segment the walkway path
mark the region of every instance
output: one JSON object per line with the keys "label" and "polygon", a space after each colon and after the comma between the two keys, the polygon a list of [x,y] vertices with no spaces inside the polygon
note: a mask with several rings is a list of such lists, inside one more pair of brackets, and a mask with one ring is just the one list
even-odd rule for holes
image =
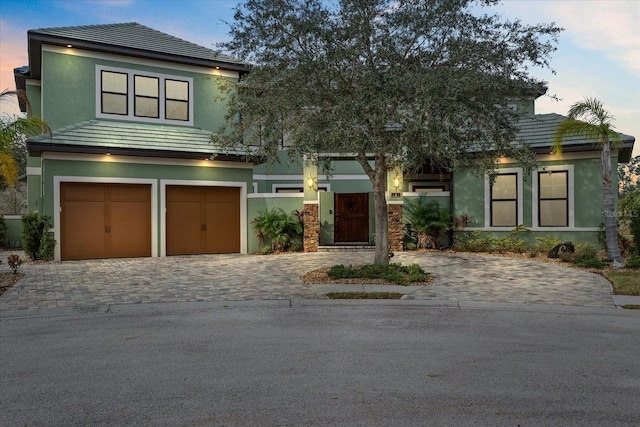
{"label": "walkway path", "polygon": [[[24,279],[0,297],[0,311],[27,310],[64,307],[98,307],[117,304],[280,299],[326,299],[322,285],[306,285],[299,277],[309,271],[338,264],[361,264],[373,261],[373,253],[302,253],[269,256],[251,255],[209,255],[56,262],[37,264],[25,264],[20,270],[26,274]],[[559,265],[516,259],[465,254],[404,252],[396,254],[394,262],[417,263],[435,276],[434,282],[405,295],[404,299],[547,304],[554,304],[595,307],[614,307],[609,282],[601,276]],[[4,262],[0,270],[8,270]]]}

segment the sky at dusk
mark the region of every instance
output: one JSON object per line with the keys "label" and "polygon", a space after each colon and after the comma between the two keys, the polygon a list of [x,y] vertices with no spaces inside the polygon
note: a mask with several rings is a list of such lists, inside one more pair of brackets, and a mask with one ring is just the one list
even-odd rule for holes
{"label": "sky at dusk", "polygon": [[[571,104],[587,97],[597,97],[615,117],[615,128],[619,131],[636,137],[634,155],[640,155],[640,33],[636,28],[640,18],[640,0],[506,0],[490,10],[511,19],[517,18],[529,24],[554,22],[565,30],[562,34],[551,64],[556,74],[547,70],[533,69],[532,74],[548,82],[548,94],[558,96],[559,102],[546,95],[536,101],[536,113],[566,113]],[[216,43],[229,40],[229,26],[237,1],[215,0],[0,0],[0,89],[15,89],[13,69],[27,64],[27,30],[38,28],[130,22],[135,22],[206,47],[216,48]],[[3,101],[0,105],[0,112],[7,114],[15,112],[17,107],[11,102]]]}

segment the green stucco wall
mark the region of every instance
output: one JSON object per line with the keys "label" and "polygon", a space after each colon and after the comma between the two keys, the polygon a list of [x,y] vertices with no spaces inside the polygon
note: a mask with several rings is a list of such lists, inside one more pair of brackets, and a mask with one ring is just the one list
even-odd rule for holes
{"label": "green stucco wall", "polygon": [[4,215],[4,221],[7,227],[6,233],[7,243],[7,247],[12,248],[18,248],[22,246],[22,238],[21,234],[22,230],[22,220],[20,215]]}
{"label": "green stucco wall", "polygon": [[[159,194],[161,190],[159,180],[176,180],[185,181],[183,185],[189,185],[188,181],[218,181],[238,183],[246,183],[248,189],[251,188],[252,170],[248,168],[216,167],[200,166],[148,164],[110,162],[43,159],[42,164],[44,179],[44,195],[39,212],[53,218],[54,208],[53,204],[54,184],[54,176],[81,177],[128,178],[149,179],[158,180],[157,190]],[[160,210],[161,195],[157,194],[159,216],[163,214]],[[156,232],[160,235],[161,220],[157,219],[158,228]],[[158,247],[158,254],[162,249]],[[162,242],[158,241],[159,247]]]}
{"label": "green stucco wall", "polygon": [[[597,244],[597,232],[593,230],[603,222],[603,187],[600,175],[600,161],[595,152],[593,158],[563,159],[541,162],[540,169],[553,166],[564,166],[571,165],[573,169],[573,201],[574,229],[542,230],[536,230],[531,235],[532,242],[535,237],[541,237],[547,235],[553,235],[564,240],[570,240],[576,242],[587,242]],[[484,178],[467,171],[458,171],[454,173],[453,184],[454,216],[459,216],[463,214],[470,215],[473,219],[470,228],[485,228],[485,203],[489,203],[485,198]],[[533,200],[533,187],[536,183],[536,170],[530,174],[523,173],[522,203],[523,207],[523,218],[522,225],[528,228],[533,227],[533,205],[538,202]],[[504,233],[489,229],[485,229],[497,237]],[[498,168],[513,168],[518,166],[513,164],[504,164]],[[615,166],[616,159],[612,161]]]}
{"label": "green stucco wall", "polygon": [[482,227],[484,224],[484,178],[473,174],[469,171],[456,171],[453,175],[453,215],[457,216],[466,214],[472,217],[472,223],[468,225],[471,227]]}
{"label": "green stucco wall", "polygon": [[266,210],[278,207],[289,213],[297,210],[298,211],[303,212],[303,197],[251,197],[247,200],[248,242],[248,253],[258,253],[261,249],[259,242],[253,229],[252,223],[256,217],[260,215],[260,213]]}
{"label": "green stucco wall", "polygon": [[118,61],[76,56],[47,51],[42,51],[42,97],[44,104],[44,119],[53,130],[96,118],[96,66],[98,65],[170,75],[193,78],[194,126],[214,132],[218,131],[224,120],[226,102],[219,100],[218,78],[211,75],[174,69],[170,67],[147,66]]}

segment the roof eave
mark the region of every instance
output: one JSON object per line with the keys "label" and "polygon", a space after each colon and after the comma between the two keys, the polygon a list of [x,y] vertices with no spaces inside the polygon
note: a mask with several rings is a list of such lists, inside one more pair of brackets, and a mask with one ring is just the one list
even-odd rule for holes
{"label": "roof eave", "polygon": [[[631,156],[634,145],[635,138],[633,138],[624,140],[618,148],[618,163],[627,163],[631,158]],[[571,145],[564,145],[562,149],[563,152],[578,152],[599,151],[599,148],[594,144],[575,144]],[[549,145],[547,146],[531,147],[531,150],[536,154],[549,154],[553,146]]]}
{"label": "roof eave", "polygon": [[223,70],[234,71],[241,73],[249,72],[249,68],[246,64],[214,60],[210,60],[170,54],[101,43],[91,42],[84,40],[38,33],[29,29],[28,34],[29,63],[31,71],[31,78],[40,79],[41,61],[41,53],[42,43],[47,44],[61,46],[71,45],[75,48],[149,59],[197,66],[209,68],[218,68]]}
{"label": "roof eave", "polygon": [[138,157],[168,158],[175,159],[200,160],[210,160],[236,162],[241,161],[243,162],[252,161],[251,156],[236,154],[222,154],[199,152],[194,152],[167,150],[153,150],[111,147],[89,146],[83,146],[37,141],[27,141],[27,148],[30,154],[46,152],[71,153],[107,155],[118,155]]}

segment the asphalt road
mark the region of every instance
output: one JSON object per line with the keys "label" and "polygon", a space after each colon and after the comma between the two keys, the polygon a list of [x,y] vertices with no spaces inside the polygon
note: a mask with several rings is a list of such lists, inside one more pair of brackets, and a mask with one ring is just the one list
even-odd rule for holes
{"label": "asphalt road", "polygon": [[0,319],[0,424],[4,426],[86,426],[90,425],[147,426],[259,425],[264,426],[350,425],[439,426],[463,425],[522,426],[640,426],[640,311],[583,308],[505,309],[369,305],[326,305],[290,307],[256,303],[245,307],[208,304],[186,308],[172,305],[127,307],[115,313]]}

